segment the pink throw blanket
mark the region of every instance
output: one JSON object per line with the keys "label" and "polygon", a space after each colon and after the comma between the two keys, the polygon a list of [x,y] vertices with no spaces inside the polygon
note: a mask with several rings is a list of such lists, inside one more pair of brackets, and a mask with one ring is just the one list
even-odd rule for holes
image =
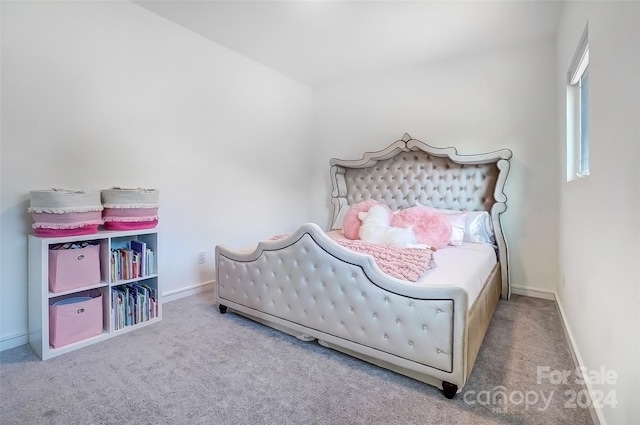
{"label": "pink throw blanket", "polygon": [[417,281],[423,276],[425,272],[437,266],[433,258],[433,253],[430,249],[418,248],[401,248],[384,244],[377,244],[366,242],[361,240],[333,239],[339,244],[351,250],[356,252],[373,256],[376,264],[382,271],[396,278],[413,282]]}
{"label": "pink throw blanket", "polygon": [[[437,266],[433,258],[433,253],[430,249],[418,248],[402,248],[384,244],[376,244],[367,242],[360,240],[353,240],[342,238],[329,234],[334,241],[346,248],[358,253],[370,255],[373,257],[376,264],[384,273],[396,278],[412,282],[416,282],[429,270]],[[271,240],[279,240],[289,235],[287,234],[275,236]]]}

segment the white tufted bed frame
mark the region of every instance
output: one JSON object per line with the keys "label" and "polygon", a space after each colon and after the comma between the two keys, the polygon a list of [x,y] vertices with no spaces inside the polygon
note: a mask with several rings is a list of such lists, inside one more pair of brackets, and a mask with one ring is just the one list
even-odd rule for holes
{"label": "white tufted bed frame", "polygon": [[360,160],[331,160],[332,202],[334,208],[331,230],[340,229],[343,218],[350,205],[369,199],[375,199],[385,203],[394,211],[418,204],[445,209],[489,212],[495,233],[497,263],[475,301],[468,306],[468,293],[463,288],[448,286],[418,286],[386,275],[376,265],[372,257],[353,252],[336,243],[316,224],[306,223],[284,239],[260,242],[250,253],[216,245],[216,301],[222,313],[230,310],[307,341],[317,340],[320,344],[443,389],[445,397],[451,398],[461,390],[470,374],[484,336],[499,298],[508,299],[510,295],[508,253],[499,215],[506,210],[506,197],[503,191],[510,165],[511,151],[506,149],[480,155],[458,155],[455,148],[434,148],[406,135],[382,151],[365,153]]}

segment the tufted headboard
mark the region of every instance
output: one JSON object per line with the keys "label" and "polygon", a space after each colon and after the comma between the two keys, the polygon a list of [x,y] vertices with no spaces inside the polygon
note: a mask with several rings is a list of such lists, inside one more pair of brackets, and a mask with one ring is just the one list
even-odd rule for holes
{"label": "tufted headboard", "polygon": [[506,210],[506,196],[503,191],[510,166],[511,150],[504,149],[488,153],[471,155],[459,155],[454,147],[442,148],[432,147],[406,134],[384,150],[364,153],[362,159],[350,160],[331,159],[332,203],[334,208],[331,229],[340,229],[345,215],[351,205],[370,199],[374,199],[384,203],[394,210],[404,209],[418,204],[438,208],[465,211],[488,211],[491,216],[502,274],[502,298],[509,298],[510,294],[508,262],[508,250],[499,215]]}

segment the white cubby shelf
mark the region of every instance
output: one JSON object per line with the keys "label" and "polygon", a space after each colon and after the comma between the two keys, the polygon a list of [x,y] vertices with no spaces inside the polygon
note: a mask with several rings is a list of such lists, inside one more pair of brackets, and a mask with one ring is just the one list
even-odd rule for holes
{"label": "white cubby shelf", "polygon": [[[28,306],[29,344],[43,361],[133,330],[159,322],[162,318],[161,290],[158,272],[159,268],[159,228],[146,229],[118,231],[101,230],[94,234],[75,236],[49,237],[28,236]],[[87,295],[90,290],[93,295],[99,290],[102,300],[102,333],[85,339],[55,348],[50,343],[49,307],[58,301],[73,297]],[[100,246],[99,255],[100,282],[52,293],[49,283],[49,251],[52,246],[67,243],[93,242]],[[112,295],[113,291],[128,284],[135,284],[149,288],[155,293],[155,308],[153,312],[135,323],[118,328]],[[123,246],[133,240],[144,242],[153,252],[153,262],[150,273],[131,279],[117,279],[113,277],[114,272],[111,263],[111,250]]]}

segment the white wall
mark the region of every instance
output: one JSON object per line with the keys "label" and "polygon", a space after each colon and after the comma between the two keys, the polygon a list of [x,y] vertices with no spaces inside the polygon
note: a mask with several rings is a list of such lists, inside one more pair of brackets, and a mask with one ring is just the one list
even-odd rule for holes
{"label": "white wall", "polygon": [[[617,406],[607,405],[597,412],[602,423],[623,425],[640,423],[640,307],[640,228],[638,217],[640,206],[640,174],[638,170],[640,153],[640,2],[567,2],[560,23],[557,47],[557,77],[561,84],[558,95],[560,129],[558,144],[561,155],[561,171],[558,176],[560,192],[560,242],[561,264],[557,297],[581,362],[589,370],[605,369],[618,374],[614,385],[592,385],[593,390],[605,395],[613,391],[611,400],[617,401]],[[590,80],[591,176],[566,183],[564,167],[565,150],[564,89],[568,67],[587,21],[589,26]]]}
{"label": "white wall", "polygon": [[[219,243],[242,247],[274,233],[293,230],[306,216],[307,147],[311,130],[312,96],[311,89],[188,31],[130,2],[2,2],[2,114],[1,203],[0,340],[2,349],[27,342],[27,237],[32,221],[27,212],[30,190],[57,187],[96,190],[113,186],[158,188],[160,192],[160,215],[162,268],[161,283],[165,296],[213,279],[213,247]],[[206,251],[207,263],[202,267],[197,264],[197,251]]]}
{"label": "white wall", "polygon": [[558,172],[556,81],[554,72],[555,54],[554,40],[550,39],[515,49],[481,53],[476,56],[410,68],[393,74],[374,75],[316,89],[316,158],[326,158],[326,162],[318,163],[313,181],[317,183],[313,220],[322,223],[329,223],[327,182],[321,178],[326,176],[328,157],[359,158],[364,150],[378,150],[386,147],[406,133],[429,144],[440,147],[457,146],[460,154],[476,153],[508,148],[513,151],[512,169],[507,183],[508,209],[503,215],[506,236],[510,249],[512,285],[517,292],[552,297],[558,268],[558,191],[555,183]]}

